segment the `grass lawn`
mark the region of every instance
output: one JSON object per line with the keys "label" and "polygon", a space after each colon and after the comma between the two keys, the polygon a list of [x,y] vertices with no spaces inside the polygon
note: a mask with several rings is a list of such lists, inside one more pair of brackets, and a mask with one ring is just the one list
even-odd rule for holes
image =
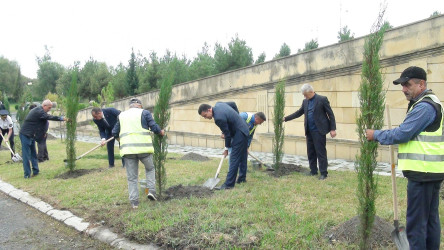
{"label": "grass lawn", "polygon": [[[313,248],[317,249],[332,248],[356,248],[356,246],[340,243],[332,246],[324,236],[325,231],[350,219],[356,215],[357,206],[356,189],[357,185],[356,174],[352,172],[330,171],[328,179],[323,181],[297,173],[279,178],[271,177],[265,172],[249,169],[246,183],[238,185],[232,190],[214,192],[212,196],[205,198],[175,199],[157,202],[148,201],[141,190],[140,205],[138,210],[132,210],[129,203],[125,168],[121,168],[120,158],[116,160],[116,168],[107,169],[106,148],[101,148],[77,161],[77,169],[95,169],[99,170],[74,179],[61,179],[55,177],[67,171],[63,162],[65,155],[65,145],[58,140],[48,140],[48,148],[50,160],[39,165],[41,171],[39,176],[29,179],[23,179],[23,169],[21,164],[4,163],[9,159],[9,151],[0,151],[0,179],[13,185],[47,202],[58,209],[67,209],[90,222],[103,222],[113,230],[140,243],[155,242],[175,247],[192,246],[199,248],[253,248],[268,249],[289,248],[302,249]],[[214,177],[218,162],[218,158],[206,162],[180,161],[181,155],[170,153],[166,165],[168,180],[167,187],[178,185],[201,185],[209,178]],[[379,179],[379,196],[377,202],[377,215],[391,223],[393,219],[390,177],[381,177]],[[406,179],[397,179],[401,224],[405,225],[406,195]],[[78,155],[92,148],[93,144],[77,142]],[[225,178],[228,164],[225,160],[220,176],[222,183]],[[144,170],[139,166],[140,177],[144,179]],[[444,211],[441,205],[440,211],[442,220]]]}

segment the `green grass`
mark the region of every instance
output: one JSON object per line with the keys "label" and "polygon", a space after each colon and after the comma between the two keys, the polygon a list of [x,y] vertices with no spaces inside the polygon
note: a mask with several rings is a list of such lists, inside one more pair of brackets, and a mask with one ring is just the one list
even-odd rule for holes
{"label": "green grass", "polygon": [[[115,231],[141,243],[157,241],[176,246],[181,244],[192,245],[202,248],[258,248],[265,249],[288,248],[302,249],[311,248],[338,248],[329,244],[323,236],[325,231],[350,219],[356,215],[357,200],[356,196],[357,178],[355,172],[330,171],[328,180],[322,181],[297,173],[279,178],[272,177],[261,171],[248,170],[247,183],[236,186],[233,190],[215,192],[211,197],[203,198],[178,199],[158,202],[150,202],[144,197],[141,189],[140,205],[138,210],[132,210],[129,203],[125,168],[121,169],[120,160],[116,160],[116,167],[108,170],[105,147],[92,152],[89,156],[77,161],[77,169],[102,169],[74,179],[60,179],[54,177],[67,171],[63,162],[65,158],[65,145],[58,140],[49,140],[48,145],[50,161],[39,164],[41,174],[37,177],[26,180],[23,176],[22,164],[5,164],[9,151],[0,151],[0,179],[37,197],[60,209],[67,209],[91,222],[103,221]],[[208,178],[212,178],[218,165],[218,158],[205,162],[182,161],[179,154],[170,154],[166,164],[168,181],[167,188],[178,184],[189,185],[202,185]],[[379,179],[379,196],[376,203],[377,215],[392,223],[393,218],[390,177],[381,177]],[[405,225],[406,193],[406,180],[397,178],[401,224]],[[78,156],[96,145],[78,142],[77,147]],[[225,179],[228,163],[225,161],[220,174],[221,182]],[[144,168],[139,167],[140,178],[144,178]],[[341,248],[353,248],[357,246],[341,245]],[[441,215],[444,210],[440,208]]]}

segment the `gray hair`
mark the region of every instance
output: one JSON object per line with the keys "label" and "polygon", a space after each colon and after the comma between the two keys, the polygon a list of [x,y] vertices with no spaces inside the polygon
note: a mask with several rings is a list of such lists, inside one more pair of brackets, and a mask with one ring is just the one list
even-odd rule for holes
{"label": "gray hair", "polygon": [[47,99],[42,102],[42,106],[53,106],[53,103],[48,99]]}
{"label": "gray hair", "polygon": [[310,84],[306,83],[307,84],[303,84],[301,88],[301,92],[302,94],[310,92],[314,92],[314,90],[312,86]]}

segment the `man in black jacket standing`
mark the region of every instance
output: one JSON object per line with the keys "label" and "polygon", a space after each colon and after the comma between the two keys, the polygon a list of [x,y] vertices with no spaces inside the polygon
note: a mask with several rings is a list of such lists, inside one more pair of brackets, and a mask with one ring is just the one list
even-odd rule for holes
{"label": "man in black jacket standing", "polygon": [[326,146],[326,134],[329,133],[333,139],[336,135],[336,126],[334,114],[327,97],[316,94],[312,86],[308,84],[304,84],[301,88],[301,91],[305,98],[299,110],[292,114],[284,118],[284,122],[289,121],[304,115],[304,123],[307,147],[307,152],[310,169],[309,175],[314,176],[318,174],[317,162],[319,161],[320,180],[326,179],[328,174],[327,169],[328,164]]}
{"label": "man in black jacket standing", "polygon": [[[107,108],[101,109],[96,107],[92,109],[91,113],[93,117],[93,120],[99,129],[99,133],[101,138],[101,146],[107,145],[109,168],[114,167],[114,155],[115,139],[111,140],[107,143],[105,143],[106,140],[112,137],[112,130],[117,122],[118,116],[122,112],[114,108]],[[123,159],[122,164],[123,166]]]}
{"label": "man in black jacket standing", "polygon": [[[37,155],[35,145],[35,141],[39,140],[45,136],[45,127],[48,120],[62,121],[66,121],[66,118],[62,117],[54,116],[46,114],[52,109],[53,103],[49,100],[44,100],[41,106],[35,108],[31,110],[25,119],[21,129],[19,135],[22,145],[23,162],[24,174],[24,178],[29,178],[38,175],[39,171]],[[31,173],[31,164],[32,166],[32,176]]]}
{"label": "man in black jacket standing", "polygon": [[[235,110],[234,107],[225,103],[219,102],[213,107],[207,104],[201,104],[198,110],[199,115],[200,115],[206,119],[214,119],[215,123],[221,130],[225,139],[225,149],[223,155],[228,156],[228,148],[232,148],[230,159],[229,169],[225,183],[219,189],[232,189],[235,185],[237,175],[239,168],[242,172],[246,172],[247,166],[248,150],[248,141],[249,131],[246,123]],[[246,182],[245,178],[237,181],[239,182]]]}

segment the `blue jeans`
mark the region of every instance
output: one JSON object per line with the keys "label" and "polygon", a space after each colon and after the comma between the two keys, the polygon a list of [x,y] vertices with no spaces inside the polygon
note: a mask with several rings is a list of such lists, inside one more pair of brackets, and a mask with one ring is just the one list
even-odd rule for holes
{"label": "blue jeans", "polygon": [[440,246],[440,238],[441,232],[439,214],[439,209],[438,211],[440,197],[439,196],[439,192],[442,181],[419,182],[408,180],[407,191],[407,213],[406,218],[407,222],[406,231],[410,247],[411,250],[422,249],[438,250]]}
{"label": "blue jeans", "polygon": [[39,169],[38,165],[37,154],[35,144],[35,139],[26,136],[22,134],[19,135],[21,141],[22,147],[24,175],[25,178],[29,178],[31,175],[31,169],[30,165],[32,164],[32,172],[35,176],[39,173]]}

